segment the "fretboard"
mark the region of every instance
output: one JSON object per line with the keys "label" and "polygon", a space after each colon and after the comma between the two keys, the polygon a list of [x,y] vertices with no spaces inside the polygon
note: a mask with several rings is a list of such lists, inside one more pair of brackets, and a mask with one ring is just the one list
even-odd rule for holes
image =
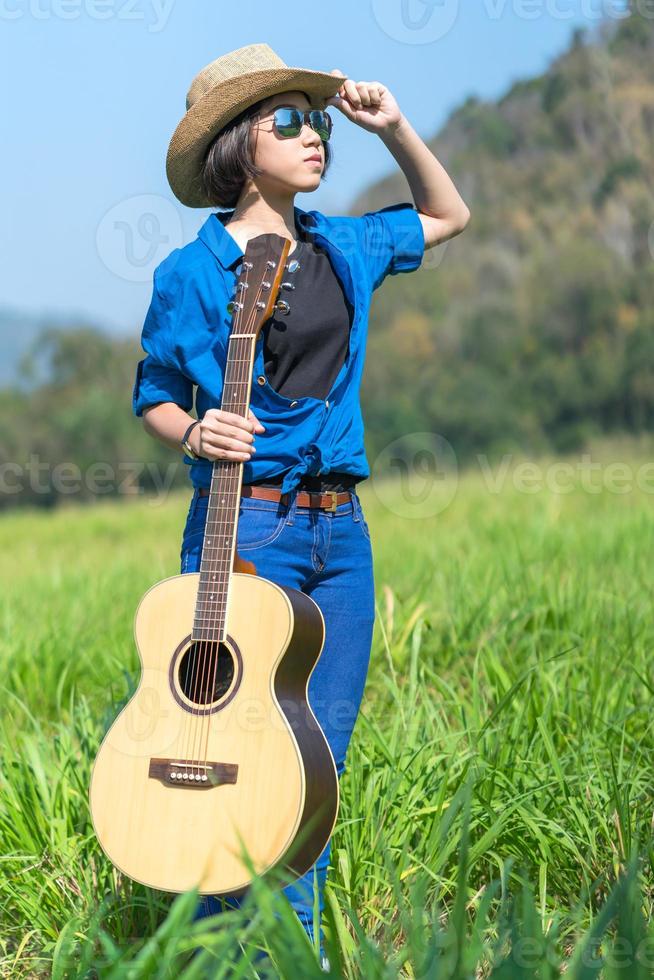
{"label": "fretboard", "polygon": [[[230,582],[234,561],[243,468],[243,461],[215,460],[213,467],[200,570],[199,583],[192,636],[193,640],[224,641]],[[244,417],[248,416],[256,337],[252,336],[230,336],[221,403],[222,409]]]}

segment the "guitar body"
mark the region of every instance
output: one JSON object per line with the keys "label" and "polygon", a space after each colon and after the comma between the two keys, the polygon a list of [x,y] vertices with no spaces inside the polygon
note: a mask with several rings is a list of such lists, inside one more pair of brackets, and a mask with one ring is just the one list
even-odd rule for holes
{"label": "guitar body", "polygon": [[[299,877],[313,865],[332,833],[338,807],[338,779],[332,752],[308,702],[308,682],[324,644],[324,621],[318,605],[306,594],[251,574],[231,572],[223,642],[193,641],[191,636],[198,599],[199,573],[173,576],[158,582],[143,596],[135,616],[134,631],[142,669],[139,687],[102,740],[91,775],[90,802],[95,832],[106,855],[125,875],[156,889],[179,893],[196,886],[201,894],[241,894],[254,877],[280,865]],[[246,853],[254,865],[251,873],[244,858]]]}

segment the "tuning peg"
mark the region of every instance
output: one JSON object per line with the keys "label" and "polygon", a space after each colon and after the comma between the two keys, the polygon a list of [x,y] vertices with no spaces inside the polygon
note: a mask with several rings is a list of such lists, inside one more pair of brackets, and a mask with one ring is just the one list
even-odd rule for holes
{"label": "tuning peg", "polygon": [[292,283],[288,282],[282,282],[280,288],[283,289],[290,290],[294,290],[296,286]]}
{"label": "tuning peg", "polygon": [[288,303],[283,300],[279,300],[275,305],[275,309],[280,313],[287,316],[291,309]]}
{"label": "tuning peg", "polygon": [[299,261],[295,259],[291,259],[285,268],[288,272],[293,273],[297,271],[297,269],[301,268]]}
{"label": "tuning peg", "polygon": [[227,311],[230,315],[234,313],[235,310],[243,310],[243,304],[234,300],[227,303]]}

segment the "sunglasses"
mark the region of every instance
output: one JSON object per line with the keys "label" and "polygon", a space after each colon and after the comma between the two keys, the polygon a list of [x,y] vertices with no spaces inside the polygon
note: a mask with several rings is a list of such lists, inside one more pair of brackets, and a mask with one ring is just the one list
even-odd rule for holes
{"label": "sunglasses", "polygon": [[288,106],[280,106],[275,109],[273,115],[273,129],[282,138],[293,138],[299,135],[305,123],[318,133],[321,139],[325,142],[329,140],[332,129],[332,120],[330,116],[325,110],[317,109],[300,110],[296,107]]}

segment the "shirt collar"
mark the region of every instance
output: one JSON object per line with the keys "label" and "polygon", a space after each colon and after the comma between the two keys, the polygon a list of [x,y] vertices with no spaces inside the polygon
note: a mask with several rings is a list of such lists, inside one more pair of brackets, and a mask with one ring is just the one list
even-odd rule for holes
{"label": "shirt collar", "polygon": [[[225,269],[230,269],[238,264],[242,259],[244,254],[237,242],[224,226],[234,213],[234,209],[224,212],[215,212],[210,215],[201,227],[197,236],[209,249]],[[295,205],[294,210],[296,226],[303,236],[310,240],[313,228],[318,224],[316,219],[319,213],[315,211],[306,212]]]}

